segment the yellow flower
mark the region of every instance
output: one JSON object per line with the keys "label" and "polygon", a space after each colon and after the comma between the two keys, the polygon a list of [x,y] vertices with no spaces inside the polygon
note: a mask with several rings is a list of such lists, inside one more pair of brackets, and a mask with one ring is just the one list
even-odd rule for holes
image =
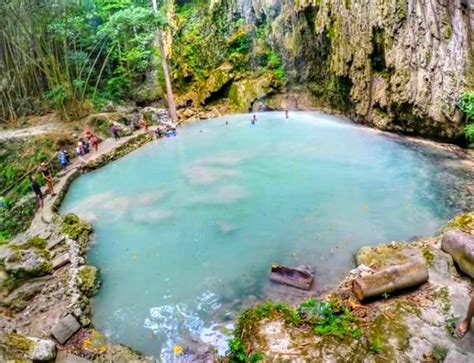
{"label": "yellow flower", "polygon": [[183,348],[181,346],[177,345],[176,344],[173,348],[173,352],[177,355],[181,355],[183,352]]}

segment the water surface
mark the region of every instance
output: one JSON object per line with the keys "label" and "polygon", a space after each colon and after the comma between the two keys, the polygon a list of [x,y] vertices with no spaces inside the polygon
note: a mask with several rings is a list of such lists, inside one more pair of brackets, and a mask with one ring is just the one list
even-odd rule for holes
{"label": "water surface", "polygon": [[225,351],[225,339],[236,311],[246,304],[266,298],[280,298],[284,292],[297,297],[297,291],[268,284],[269,266],[275,262],[292,266],[309,265],[317,271],[313,294],[334,286],[353,265],[352,256],[360,246],[433,233],[462,206],[456,204],[455,192],[462,189],[464,173],[443,163],[455,156],[419,145],[411,145],[327,115],[315,113],[292,113],[287,121],[281,113],[258,114],[258,124],[251,125],[247,114],[188,124],[178,130],[178,136],[156,141],[101,169],[81,177],[72,186],[62,207],[62,213],[71,211],[92,222],[98,239],[89,253],[89,261],[102,269],[103,285],[93,303],[93,323],[113,339],[167,362],[174,344],[189,346],[190,341],[210,343]]}

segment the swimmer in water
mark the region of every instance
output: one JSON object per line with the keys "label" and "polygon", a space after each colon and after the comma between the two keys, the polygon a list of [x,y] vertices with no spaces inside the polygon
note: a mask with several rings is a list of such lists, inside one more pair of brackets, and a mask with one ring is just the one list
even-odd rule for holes
{"label": "swimmer in water", "polygon": [[257,119],[256,115],[254,114],[251,119],[251,124],[254,125],[256,123]]}
{"label": "swimmer in water", "polygon": [[285,118],[288,119],[289,117],[288,110],[285,110]]}

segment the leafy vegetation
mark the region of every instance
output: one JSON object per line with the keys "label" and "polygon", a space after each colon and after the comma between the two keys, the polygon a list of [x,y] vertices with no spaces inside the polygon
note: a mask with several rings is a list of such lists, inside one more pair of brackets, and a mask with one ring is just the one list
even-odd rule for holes
{"label": "leafy vegetation", "polygon": [[0,15],[5,22],[2,33],[3,51],[0,60],[1,69],[0,84],[0,119],[6,120],[27,114],[52,109],[59,110],[66,116],[76,117],[88,111],[93,104],[99,106],[107,100],[120,101],[144,96],[137,94],[146,80],[147,74],[153,67],[154,52],[153,41],[157,27],[165,26],[164,17],[155,15],[148,0],[101,0],[77,2],[65,1],[26,1],[6,0],[0,7]]}
{"label": "leafy vegetation", "polygon": [[258,352],[248,353],[243,342],[239,338],[234,338],[229,341],[229,348],[228,353],[230,360],[230,362],[234,363],[252,363],[256,362],[263,361],[264,357],[263,353]]}
{"label": "leafy vegetation", "polygon": [[266,302],[246,310],[239,316],[234,333],[234,337],[229,343],[229,356],[236,362],[247,362],[257,358],[261,359],[259,354],[251,353],[251,346],[246,346],[245,343],[251,341],[257,334],[260,321],[267,319],[281,320],[287,325],[305,329],[311,329],[316,335],[331,336],[341,340],[347,337],[358,338],[362,337],[362,332],[358,325],[358,321],[352,314],[348,308],[337,300],[324,301],[320,301],[310,298],[294,309],[283,303],[278,303]]}
{"label": "leafy vegetation", "polygon": [[456,328],[459,317],[452,314],[450,314],[446,320],[446,329],[450,335],[455,336],[456,332]]}
{"label": "leafy vegetation", "polygon": [[474,90],[469,92],[464,92],[461,96],[458,102],[458,106],[461,111],[465,114],[466,118],[466,124],[464,130],[466,138],[470,142],[474,142]]}

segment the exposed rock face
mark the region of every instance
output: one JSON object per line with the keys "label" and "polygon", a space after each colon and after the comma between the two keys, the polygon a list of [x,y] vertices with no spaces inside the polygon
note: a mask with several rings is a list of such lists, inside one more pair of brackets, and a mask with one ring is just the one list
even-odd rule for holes
{"label": "exposed rock face", "polygon": [[461,270],[467,274],[474,279],[474,237],[468,234],[462,232],[458,230],[453,230],[445,233],[443,237],[441,246],[442,250],[450,254]]}
{"label": "exposed rock face", "polygon": [[407,132],[454,139],[461,131],[460,115],[454,109],[468,69],[470,16],[467,7],[459,0],[449,2],[397,0],[383,2],[372,0],[355,1],[331,0],[314,1],[310,0],[295,1],[289,0],[235,0],[236,8],[241,9],[248,22],[268,21],[271,25],[272,44],[282,54],[285,65],[292,80],[301,84],[309,84],[322,76],[315,73],[321,70],[323,78],[340,77],[350,86],[350,96],[356,114],[381,129]]}
{"label": "exposed rock face", "polygon": [[[462,134],[462,116],[456,109],[456,103],[463,88],[468,87],[474,77],[472,45],[469,33],[474,22],[474,14],[468,1],[412,0],[391,0],[382,2],[377,0],[235,0],[229,1],[215,0],[208,3],[189,5],[200,10],[209,20],[224,21],[231,29],[241,18],[245,20],[247,36],[252,40],[251,53],[232,87],[241,89],[243,80],[256,80],[264,70],[271,68],[267,50],[262,53],[262,42],[269,42],[271,49],[282,59],[287,78],[287,91],[309,92],[313,97],[301,107],[328,107],[351,113],[357,119],[380,129],[454,140]],[[200,57],[209,57],[208,63],[212,63],[213,58],[226,57],[222,42],[215,41],[220,35],[217,29],[213,35],[201,41],[207,52],[199,53]],[[184,64],[177,73],[189,75],[189,64],[178,59],[176,63]],[[177,49],[187,41],[176,36]],[[245,110],[248,101],[244,99],[244,104],[237,104],[236,109]],[[245,88],[249,93],[252,85],[248,83]],[[203,89],[207,88],[204,81],[200,81]],[[259,97],[267,97],[271,91]]]}

